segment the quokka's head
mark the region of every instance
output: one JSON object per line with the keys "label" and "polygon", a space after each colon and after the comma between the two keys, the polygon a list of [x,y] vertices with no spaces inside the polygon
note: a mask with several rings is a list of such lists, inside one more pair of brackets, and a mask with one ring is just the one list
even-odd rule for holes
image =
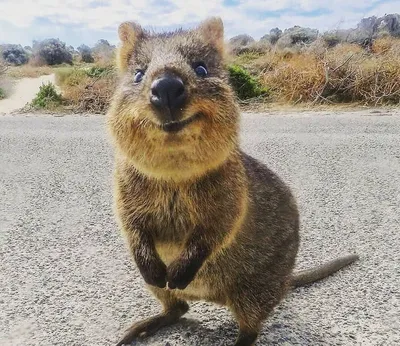
{"label": "quokka's head", "polygon": [[117,55],[117,61],[120,74],[120,81],[108,114],[108,125],[119,154],[123,155],[142,173],[158,179],[181,181],[196,178],[217,167],[224,162],[231,152],[236,148],[239,114],[234,94],[229,84],[224,62],[224,41],[223,24],[220,18],[209,18],[193,29],[158,34],[147,31],[135,22],[126,22],[121,24],[118,31],[121,42]]}

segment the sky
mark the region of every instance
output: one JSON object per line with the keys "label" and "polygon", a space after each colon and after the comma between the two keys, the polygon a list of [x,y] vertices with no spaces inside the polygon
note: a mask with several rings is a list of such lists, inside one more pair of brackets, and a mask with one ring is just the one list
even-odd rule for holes
{"label": "sky", "polygon": [[57,38],[75,47],[83,43],[92,46],[100,39],[106,39],[113,44],[118,44],[117,28],[120,23],[127,20],[139,22],[143,27],[160,31],[171,30],[179,27],[191,28],[209,16],[220,16],[224,22],[226,39],[244,32],[258,39],[275,27],[283,29],[297,25],[319,29],[320,31],[354,27],[363,17],[380,16],[391,13],[400,13],[400,0],[204,0],[35,0],[0,0],[0,43],[16,43],[24,45],[31,45],[33,40],[40,40],[46,38]]}

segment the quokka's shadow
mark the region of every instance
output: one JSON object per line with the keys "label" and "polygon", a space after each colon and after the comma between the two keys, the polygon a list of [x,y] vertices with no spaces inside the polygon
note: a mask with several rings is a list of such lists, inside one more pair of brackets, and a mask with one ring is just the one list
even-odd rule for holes
{"label": "quokka's shadow", "polygon": [[[238,326],[234,320],[223,317],[220,321],[218,318],[214,328],[212,320],[207,319],[207,312],[200,318],[183,317],[174,325],[163,328],[151,337],[134,342],[131,346],[233,346],[238,334]],[[289,304],[284,304],[287,306],[279,306],[270,320],[265,322],[257,342],[257,346],[264,346],[268,345],[275,346],[314,345],[312,346],[327,345],[324,341],[324,336],[318,334],[311,324],[296,318],[296,314],[291,310]]]}
{"label": "quokka's shadow", "polygon": [[183,345],[188,346],[232,346],[237,336],[238,328],[234,322],[228,322],[215,328],[206,327],[202,321],[192,318],[186,317],[182,317],[175,325],[162,328],[155,335],[142,339],[136,341],[131,344],[133,346],[179,346]]}
{"label": "quokka's shadow", "polygon": [[[182,334],[185,345],[196,346],[233,346],[238,333],[238,325],[233,321],[229,321],[214,328],[210,328],[206,326],[199,320],[188,318],[183,318],[178,324],[170,327],[170,333],[173,329],[176,333]],[[315,345],[327,345],[323,340],[323,336],[316,334],[314,330],[307,325],[303,324],[297,326],[294,331],[291,325],[277,322],[273,323],[266,322],[263,327],[257,342],[257,346],[264,346],[268,345],[272,346]],[[180,346],[179,343],[175,344],[169,346]]]}

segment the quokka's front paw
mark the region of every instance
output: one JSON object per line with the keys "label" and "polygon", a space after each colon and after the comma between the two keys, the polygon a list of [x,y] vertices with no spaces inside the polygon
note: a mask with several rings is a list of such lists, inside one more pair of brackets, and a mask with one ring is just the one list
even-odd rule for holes
{"label": "quokka's front paw", "polygon": [[167,269],[167,280],[169,289],[185,289],[193,280],[197,272],[198,268],[185,261],[180,260],[176,260],[169,265]]}
{"label": "quokka's front paw", "polygon": [[145,268],[142,268],[141,273],[144,279],[147,284],[161,288],[165,288],[166,286],[166,278],[167,272],[166,265],[159,259],[154,259],[149,262],[145,264],[147,264]]}

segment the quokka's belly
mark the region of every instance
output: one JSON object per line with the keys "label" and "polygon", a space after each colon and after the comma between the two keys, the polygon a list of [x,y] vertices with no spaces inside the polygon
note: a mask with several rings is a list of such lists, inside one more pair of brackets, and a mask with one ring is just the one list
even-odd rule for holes
{"label": "quokka's belly", "polygon": [[183,244],[165,243],[156,243],[155,246],[157,252],[161,259],[167,266],[174,260],[179,257],[184,248]]}

